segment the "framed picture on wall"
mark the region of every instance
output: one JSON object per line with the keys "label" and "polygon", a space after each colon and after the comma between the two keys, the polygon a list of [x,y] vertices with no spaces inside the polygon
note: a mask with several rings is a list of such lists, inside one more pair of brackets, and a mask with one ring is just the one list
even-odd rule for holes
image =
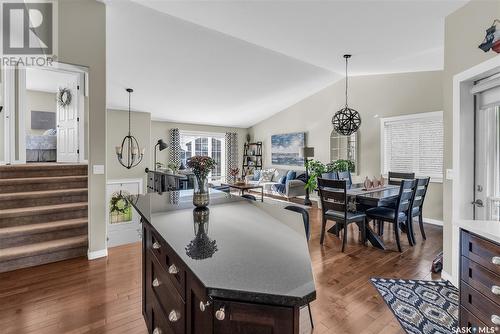
{"label": "framed picture on wall", "polygon": [[300,166],[304,166],[304,159],[300,157],[300,149],[305,146],[305,132],[296,132],[298,133],[279,134],[271,136],[271,152],[272,164],[275,165]]}

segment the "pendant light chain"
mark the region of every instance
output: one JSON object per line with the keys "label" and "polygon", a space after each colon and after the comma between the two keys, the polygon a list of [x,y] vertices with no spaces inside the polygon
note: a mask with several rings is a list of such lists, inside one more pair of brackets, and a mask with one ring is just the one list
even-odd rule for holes
{"label": "pendant light chain", "polygon": [[348,104],[348,60],[349,56],[346,55],[345,58],[345,71],[346,75],[345,90],[345,96],[346,102],[345,104],[347,108]]}

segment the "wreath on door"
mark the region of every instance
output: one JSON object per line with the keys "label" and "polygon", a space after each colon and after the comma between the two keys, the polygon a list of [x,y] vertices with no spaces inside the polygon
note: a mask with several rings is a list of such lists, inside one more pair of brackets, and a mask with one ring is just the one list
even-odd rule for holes
{"label": "wreath on door", "polygon": [[57,101],[60,106],[62,107],[66,107],[70,105],[72,100],[72,94],[70,89],[68,88],[60,88],[57,97]]}

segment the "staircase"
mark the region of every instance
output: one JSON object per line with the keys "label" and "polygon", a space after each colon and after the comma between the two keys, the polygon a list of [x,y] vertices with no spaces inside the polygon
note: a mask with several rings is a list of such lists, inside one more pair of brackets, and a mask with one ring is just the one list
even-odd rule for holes
{"label": "staircase", "polygon": [[79,164],[54,164],[28,164],[22,165],[0,166],[0,272],[4,272],[86,255],[88,246],[87,231],[88,221],[87,217],[88,207],[87,165]]}

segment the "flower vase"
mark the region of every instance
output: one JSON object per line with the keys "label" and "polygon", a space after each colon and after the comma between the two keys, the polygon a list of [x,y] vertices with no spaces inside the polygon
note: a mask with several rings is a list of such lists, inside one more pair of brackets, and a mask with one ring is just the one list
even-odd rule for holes
{"label": "flower vase", "polygon": [[202,207],[207,207],[209,203],[209,193],[208,182],[206,178],[200,178],[196,177],[195,180],[194,185],[193,204],[197,207],[204,208]]}

